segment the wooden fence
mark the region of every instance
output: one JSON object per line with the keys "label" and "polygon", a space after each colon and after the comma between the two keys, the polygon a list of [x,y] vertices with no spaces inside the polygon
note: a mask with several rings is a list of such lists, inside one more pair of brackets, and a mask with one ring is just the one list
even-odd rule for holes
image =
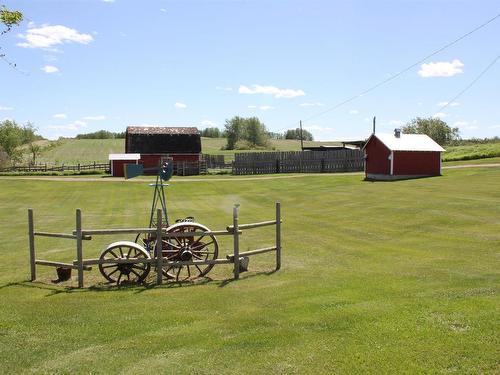
{"label": "wooden fence", "polygon": [[39,164],[35,165],[19,166],[13,166],[5,168],[0,169],[0,172],[46,172],[55,171],[59,172],[70,171],[81,171],[100,170],[109,171],[110,167],[109,163],[100,163],[94,162],[90,164],[63,165],[55,165]]}
{"label": "wooden fence", "polygon": [[[82,229],[82,214],[80,209],[76,209],[75,231],[69,234],[37,231],[35,227],[33,209],[28,209],[28,229],[30,272],[30,280],[35,281],[37,277],[36,265],[78,270],[78,288],[84,287],[84,271],[92,271],[92,265],[146,263],[156,266],[157,273],[156,278],[156,284],[163,284],[163,266],[196,266],[212,264],[233,264],[233,277],[238,280],[240,272],[240,262],[242,258],[269,252],[275,252],[275,270],[279,270],[281,266],[281,204],[277,201],[275,205],[276,213],[275,219],[256,223],[240,224],[238,214],[239,204],[234,205],[232,225],[227,226],[225,230],[196,232],[167,232],[166,228],[162,226],[162,209],[157,209],[157,227],[144,228],[96,229]],[[92,236],[101,235],[126,234],[143,234],[152,233],[162,240],[156,242],[156,248],[152,253],[150,258],[136,258],[122,255],[121,257],[113,259],[84,259],[83,242],[92,240]],[[233,237],[233,251],[224,258],[208,260],[193,259],[189,261],[173,261],[163,256],[155,256],[162,253],[163,239],[167,240],[176,237],[190,237],[195,236],[227,235]],[[71,262],[62,262],[36,259],[35,237],[45,237],[76,240],[76,258]],[[240,251],[239,238],[243,231],[267,226],[275,226],[275,238],[274,245],[267,247],[252,250]]]}
{"label": "wooden fence", "polygon": [[236,175],[262,174],[279,173],[316,173],[339,172],[347,172],[362,171],[364,167],[364,153],[360,150],[355,150],[345,149],[344,150],[316,151],[267,152],[251,153],[235,153],[235,160],[233,164],[232,173]]}

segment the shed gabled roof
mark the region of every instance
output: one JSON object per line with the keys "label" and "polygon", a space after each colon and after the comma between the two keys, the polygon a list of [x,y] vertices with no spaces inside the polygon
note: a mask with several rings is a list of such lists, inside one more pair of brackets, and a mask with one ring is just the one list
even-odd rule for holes
{"label": "shed gabled roof", "polygon": [[365,148],[373,136],[374,137],[378,138],[389,150],[394,151],[423,151],[444,152],[445,150],[437,143],[431,138],[425,134],[400,134],[400,137],[397,137],[393,134],[381,134],[377,133],[372,135],[366,143]]}
{"label": "shed gabled roof", "polygon": [[199,134],[198,128],[194,127],[170,127],[150,126],[146,127],[134,126],[130,126],[125,130],[129,134],[163,134],[178,135],[182,134],[186,135]]}

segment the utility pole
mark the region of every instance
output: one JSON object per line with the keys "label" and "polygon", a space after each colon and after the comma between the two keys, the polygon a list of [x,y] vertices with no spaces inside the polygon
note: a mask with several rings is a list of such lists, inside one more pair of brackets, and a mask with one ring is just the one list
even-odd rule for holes
{"label": "utility pole", "polygon": [[302,126],[302,122],[300,119],[300,133],[301,147],[302,152],[303,150],[303,135]]}

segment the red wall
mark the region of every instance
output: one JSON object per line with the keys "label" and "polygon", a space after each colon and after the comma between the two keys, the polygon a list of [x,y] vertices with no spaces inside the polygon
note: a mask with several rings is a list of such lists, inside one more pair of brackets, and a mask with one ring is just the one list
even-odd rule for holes
{"label": "red wall", "polygon": [[375,136],[372,136],[369,141],[365,147],[365,167],[366,173],[375,174],[390,174],[390,161],[388,158],[390,154],[390,150]]}
{"label": "red wall", "polygon": [[[139,160],[139,164],[143,164],[144,168],[149,168],[158,167],[160,163],[161,158],[167,156],[172,158],[174,162],[178,162],[187,161],[196,162],[200,160],[200,154],[167,154],[169,155],[161,154],[141,154],[141,159]],[[146,172],[145,174],[153,175],[157,174],[157,172]]]}
{"label": "red wall", "polygon": [[112,160],[112,176],[115,177],[124,177],[124,165],[127,164],[136,164],[136,160]]}
{"label": "red wall", "polygon": [[[141,154],[141,158],[137,162],[137,164],[142,164],[144,168],[154,168],[159,166],[160,161],[162,157],[166,157],[167,155],[163,154]],[[136,164],[136,160],[113,160],[112,165],[113,177],[124,177],[124,164]],[[169,154],[168,156],[172,157],[174,161],[178,162],[187,161],[195,162],[200,160],[200,154]],[[147,172],[144,174],[155,175],[157,174],[156,170],[151,172]]]}
{"label": "red wall", "polygon": [[440,152],[431,152],[409,151],[395,151],[394,156],[393,175],[440,175]]}

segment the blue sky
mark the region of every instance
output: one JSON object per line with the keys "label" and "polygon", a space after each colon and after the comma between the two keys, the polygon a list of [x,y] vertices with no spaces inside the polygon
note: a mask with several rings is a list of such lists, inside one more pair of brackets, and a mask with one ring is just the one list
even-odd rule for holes
{"label": "blue sky", "polygon": [[499,1],[450,1],[446,0],[392,1],[239,0],[181,1],[84,0],[76,1],[38,0],[0,1],[2,5],[24,12],[26,19],[21,26],[0,37],[0,45],[8,60],[17,63],[18,71],[4,63],[0,64],[0,119],[9,118],[21,123],[32,121],[42,135],[51,139],[99,130],[122,131],[129,125],[210,126],[223,127],[225,120],[235,116],[256,116],[272,131],[278,132],[297,127],[300,119],[318,140],[358,139],[370,135],[372,116],[377,116],[377,131],[388,132],[415,117],[439,116],[451,126],[459,126],[463,138],[500,136],[500,60],[478,82],[441,112],[439,108],[471,83],[500,53],[500,18],[461,41],[370,93],[336,109],[320,114],[407,67],[500,13]]}

